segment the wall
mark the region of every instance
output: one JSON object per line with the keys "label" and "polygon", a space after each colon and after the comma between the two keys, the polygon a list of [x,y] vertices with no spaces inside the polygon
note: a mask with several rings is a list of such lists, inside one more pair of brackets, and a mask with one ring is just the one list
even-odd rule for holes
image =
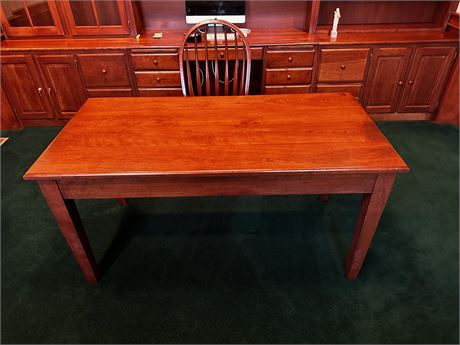
{"label": "wall", "polygon": [[[257,28],[295,28],[305,30],[310,4],[308,1],[274,1],[246,0],[246,23],[239,25],[240,27]],[[185,0],[160,1],[142,0],[138,2],[142,13],[144,24],[146,30],[167,29],[185,29],[189,27],[185,22]]]}

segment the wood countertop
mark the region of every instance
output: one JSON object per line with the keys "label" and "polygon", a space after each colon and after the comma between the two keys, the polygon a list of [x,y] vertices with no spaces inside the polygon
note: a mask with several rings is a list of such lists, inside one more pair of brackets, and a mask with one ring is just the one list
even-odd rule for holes
{"label": "wood countertop", "polygon": [[[318,45],[384,44],[431,43],[445,43],[449,42],[458,43],[459,37],[457,33],[428,30],[392,32],[352,33],[340,33],[336,39],[331,39],[327,33],[309,34],[301,30],[293,29],[265,30],[255,29],[248,36],[249,43],[252,47],[271,45],[286,45],[293,44]],[[183,37],[184,30],[180,29],[169,30],[163,30],[163,37],[159,39],[152,39],[153,31],[144,33],[137,39],[131,37],[127,38],[72,38],[66,39],[62,38],[48,39],[7,40],[1,42],[1,51],[5,52],[12,51],[80,50],[103,49],[129,49],[152,48],[177,48]]]}

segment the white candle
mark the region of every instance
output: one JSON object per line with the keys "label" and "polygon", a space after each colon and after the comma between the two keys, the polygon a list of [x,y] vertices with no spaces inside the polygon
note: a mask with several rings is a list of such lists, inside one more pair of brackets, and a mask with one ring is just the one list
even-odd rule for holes
{"label": "white candle", "polygon": [[333,26],[331,31],[330,36],[334,38],[337,37],[337,29],[339,21],[340,16],[341,17],[340,13],[340,9],[338,8],[336,8],[335,12],[334,10],[334,15]]}

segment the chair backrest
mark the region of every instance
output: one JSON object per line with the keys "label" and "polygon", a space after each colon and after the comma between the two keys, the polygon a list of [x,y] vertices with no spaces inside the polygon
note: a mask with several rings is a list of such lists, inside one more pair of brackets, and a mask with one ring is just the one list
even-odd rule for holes
{"label": "chair backrest", "polygon": [[240,95],[247,95],[249,91],[251,64],[251,54],[249,44],[240,29],[231,23],[221,20],[205,20],[191,27],[186,34],[179,50],[180,77],[184,96]]}

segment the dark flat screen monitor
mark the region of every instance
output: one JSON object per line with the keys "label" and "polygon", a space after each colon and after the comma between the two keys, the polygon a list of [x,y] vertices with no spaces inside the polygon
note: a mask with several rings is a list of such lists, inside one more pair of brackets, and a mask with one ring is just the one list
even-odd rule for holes
{"label": "dark flat screen monitor", "polygon": [[245,23],[245,1],[190,1],[186,0],[186,23],[192,24],[197,23],[203,20],[212,19],[220,19],[235,23]]}

